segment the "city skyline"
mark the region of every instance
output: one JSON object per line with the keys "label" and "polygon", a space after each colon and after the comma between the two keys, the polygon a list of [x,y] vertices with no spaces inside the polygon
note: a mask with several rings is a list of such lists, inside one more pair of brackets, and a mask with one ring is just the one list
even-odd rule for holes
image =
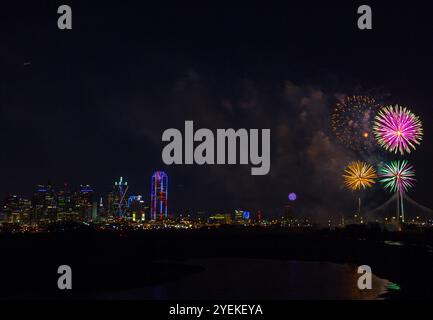
{"label": "city skyline", "polygon": [[[4,206],[0,211],[2,213],[8,212],[14,208],[8,208],[8,204],[14,203],[24,208],[31,207],[32,213],[36,216],[36,220],[41,220],[40,215],[46,215],[48,220],[54,222],[58,220],[58,214],[71,213],[78,214],[81,219],[96,220],[97,216],[104,215],[105,217],[120,218],[126,217],[125,210],[134,206],[134,202],[138,201],[144,204],[146,198],[148,207],[153,203],[153,191],[150,191],[148,197],[137,193],[128,192],[129,187],[127,181],[121,176],[118,181],[113,182],[111,190],[103,193],[96,194],[94,188],[89,184],[81,184],[78,186],[71,186],[66,183],[61,186],[55,186],[51,183],[41,184],[37,185],[32,195],[27,195],[12,193],[3,198],[2,202]],[[164,172],[158,171],[154,172],[149,190],[153,190],[155,182],[153,176],[162,174],[168,177]],[[153,219],[154,220],[162,218],[153,213],[149,213],[145,220]],[[165,218],[168,218],[167,205],[167,196],[165,196]],[[50,217],[49,208],[55,209],[54,217]],[[42,213],[37,213],[39,207],[47,212]]]}
{"label": "city skyline", "polygon": [[[53,4],[41,5],[29,3],[24,10],[9,6],[8,30],[15,30],[5,34],[7,49],[2,51],[1,102],[3,155],[0,159],[3,183],[0,187],[1,198],[10,193],[31,194],[35,185],[50,179],[54,185],[90,183],[103,193],[115,177],[125,176],[138,194],[149,194],[147,179],[157,167],[171,176],[171,205],[180,211],[197,210],[225,211],[247,205],[253,211],[261,210],[265,215],[283,206],[288,193],[295,192],[304,204],[301,208],[306,215],[315,212],[324,223],[330,215],[336,216],[352,209],[352,196],[345,188],[339,172],[351,161],[358,160],[359,154],[341,145],[331,129],[331,113],[335,103],[346,96],[363,95],[372,97],[382,104],[400,103],[408,107],[422,119],[426,131],[421,146],[407,158],[417,168],[417,183],[410,196],[427,207],[433,207],[430,189],[433,173],[430,169],[433,150],[430,85],[433,81],[430,61],[433,54],[428,33],[428,20],[417,16],[430,10],[397,7],[390,15],[386,5],[375,5],[374,12],[378,17],[373,32],[358,30],[356,5],[349,3],[337,7],[316,3],[313,11],[308,4],[287,4],[262,11],[259,6],[225,8],[217,6],[184,7],[180,5],[163,9],[159,5],[129,4],[103,4],[103,16],[95,6],[81,2],[75,9],[73,30],[57,30],[57,7]],[[194,121],[195,128],[247,128],[270,129],[270,172],[264,176],[251,176],[249,166],[237,165],[164,165],[161,156],[165,144],[160,140],[165,129],[183,127],[185,121]],[[365,204],[375,208],[390,197],[379,188],[374,188]],[[373,163],[393,161],[388,154],[376,153],[363,160]],[[405,19],[411,22],[404,25],[394,23]],[[103,33],[96,26],[104,26]]]}
{"label": "city skyline", "polygon": [[[281,306],[278,316],[294,313],[289,300],[412,300],[433,298],[433,168],[433,40],[433,0],[405,3],[322,2],[309,0],[274,3],[253,0],[246,3],[199,2],[97,1],[0,1],[0,140],[0,250],[2,254],[0,300],[12,303],[13,315],[28,309],[32,316],[38,307],[48,308],[43,314],[60,315],[83,304],[95,305],[100,315],[122,300],[118,315],[125,318],[127,310],[141,310],[147,317],[153,305],[163,318],[189,316],[203,318],[254,314],[257,307],[266,319]],[[34,301],[29,308],[17,308],[15,301]],[[58,314],[44,301],[52,301],[63,309]],[[301,314],[314,310],[301,302]],[[351,315],[334,309],[322,313]],[[74,302],[70,309],[63,301]]]}
{"label": "city skyline", "polygon": [[[4,206],[0,211],[3,215],[4,222],[14,222],[16,218],[10,219],[11,214],[19,214],[28,207],[36,218],[18,222],[32,222],[46,219],[50,222],[66,221],[70,218],[61,216],[69,213],[74,215],[71,220],[82,220],[95,221],[101,217],[105,219],[127,218],[135,220],[135,213],[130,209],[138,204],[141,208],[139,221],[160,220],[185,216],[192,216],[197,217],[198,212],[190,210],[181,212],[171,207],[169,211],[168,182],[168,175],[163,171],[157,170],[152,174],[148,193],[143,195],[129,189],[128,181],[122,177],[114,181],[111,190],[104,193],[96,193],[94,187],[89,184],[81,184],[77,186],[71,186],[66,183],[61,186],[56,186],[49,182],[37,185],[31,195],[9,193],[2,201]],[[248,219],[250,219],[250,212],[231,209],[230,214],[238,212],[244,214],[248,213]],[[200,214],[207,212],[204,216],[209,217],[213,213],[205,209]],[[258,220],[262,220],[260,208],[257,214]],[[37,213],[39,207],[46,211],[43,213]],[[50,208],[55,211],[50,214]],[[12,209],[11,205],[17,206]],[[246,205],[242,207],[248,209]]]}

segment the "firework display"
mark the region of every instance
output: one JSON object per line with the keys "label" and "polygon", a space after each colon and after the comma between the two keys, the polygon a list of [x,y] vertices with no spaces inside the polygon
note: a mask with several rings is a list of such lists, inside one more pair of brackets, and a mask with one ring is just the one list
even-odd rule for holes
{"label": "firework display", "polygon": [[410,153],[411,149],[415,149],[415,145],[419,145],[422,139],[423,131],[420,119],[408,109],[401,106],[397,105],[393,107],[389,106],[385,107],[380,110],[375,118],[373,129],[374,134],[379,144],[388,151],[396,153],[399,151],[402,156],[405,152]]}
{"label": "firework display", "polygon": [[351,96],[339,101],[335,106],[331,118],[331,123],[332,129],[339,141],[351,149],[357,151],[364,151],[369,150],[376,145],[372,131],[372,123],[376,113],[380,106],[373,98],[362,96]]}
{"label": "firework display", "polygon": [[391,192],[406,192],[410,188],[414,186],[415,181],[415,172],[412,165],[409,164],[407,160],[400,161],[399,159],[388,164],[385,164],[379,168],[379,174],[380,182],[384,184],[385,189],[387,189]]}
{"label": "firework display", "polygon": [[360,161],[355,161],[350,163],[345,170],[345,174],[343,174],[345,186],[353,191],[361,189],[365,189],[372,186],[375,182],[377,176],[376,172],[372,166],[364,162]]}

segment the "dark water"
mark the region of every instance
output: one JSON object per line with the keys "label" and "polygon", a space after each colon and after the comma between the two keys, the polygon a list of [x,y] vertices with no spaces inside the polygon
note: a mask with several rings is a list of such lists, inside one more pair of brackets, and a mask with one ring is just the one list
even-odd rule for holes
{"label": "dark water", "polygon": [[212,299],[381,299],[381,295],[386,293],[387,280],[373,276],[373,289],[361,291],[357,288],[358,273],[355,265],[320,262],[285,261],[275,260],[247,259],[204,259],[202,260],[189,260],[184,263],[203,267],[204,271],[189,275],[177,280],[159,285],[149,286],[138,289],[118,292],[109,292],[98,294],[97,298],[102,299],[197,299],[201,300]]}

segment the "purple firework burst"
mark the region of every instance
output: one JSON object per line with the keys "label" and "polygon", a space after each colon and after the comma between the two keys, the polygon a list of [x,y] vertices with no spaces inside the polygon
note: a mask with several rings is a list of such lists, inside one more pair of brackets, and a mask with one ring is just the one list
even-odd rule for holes
{"label": "purple firework burst", "polygon": [[395,153],[400,152],[401,156],[405,152],[410,153],[411,149],[415,149],[415,145],[419,145],[422,139],[423,131],[421,122],[418,116],[417,116],[405,107],[396,105],[395,107],[389,106],[385,107],[380,110],[375,118],[373,131],[379,144],[387,150]]}

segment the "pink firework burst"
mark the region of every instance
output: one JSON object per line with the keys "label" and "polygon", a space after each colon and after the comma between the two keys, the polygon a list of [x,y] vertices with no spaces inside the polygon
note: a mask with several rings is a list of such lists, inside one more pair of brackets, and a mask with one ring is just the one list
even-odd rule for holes
{"label": "pink firework burst", "polygon": [[379,144],[387,150],[395,153],[400,152],[401,156],[405,152],[410,153],[411,149],[415,149],[415,145],[419,145],[422,139],[423,131],[420,119],[408,109],[404,107],[396,105],[395,107],[389,106],[383,107],[378,113],[375,118],[373,129],[374,134]]}

